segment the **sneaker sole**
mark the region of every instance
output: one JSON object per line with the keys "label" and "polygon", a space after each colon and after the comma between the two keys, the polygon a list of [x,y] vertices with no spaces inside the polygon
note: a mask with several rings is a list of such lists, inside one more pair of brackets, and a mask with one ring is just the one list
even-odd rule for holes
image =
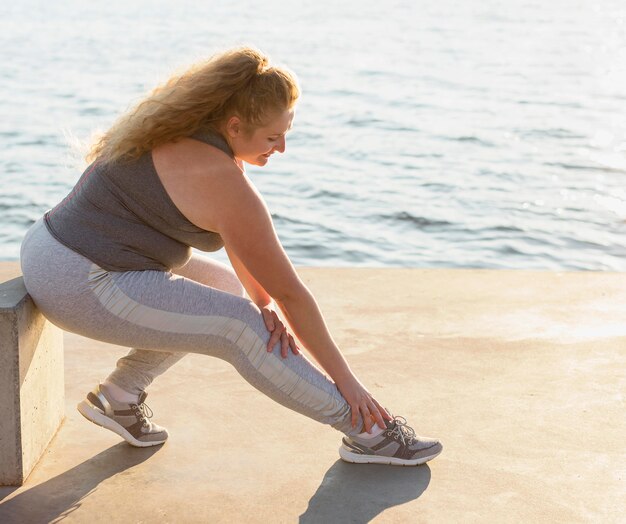
{"label": "sneaker sole", "polygon": [[113,432],[120,436],[130,444],[136,447],[148,447],[162,444],[167,440],[144,442],[136,439],[122,426],[93,407],[91,405],[87,400],[82,400],[77,406],[78,411],[89,421],[97,425]]}
{"label": "sneaker sole", "polygon": [[345,461],[351,463],[365,463],[382,464],[398,466],[413,466],[422,464],[435,458],[441,453],[443,449],[441,445],[437,446],[432,446],[435,448],[432,453],[427,456],[409,460],[393,457],[374,455],[357,454],[348,450],[342,445],[339,449],[340,458]]}

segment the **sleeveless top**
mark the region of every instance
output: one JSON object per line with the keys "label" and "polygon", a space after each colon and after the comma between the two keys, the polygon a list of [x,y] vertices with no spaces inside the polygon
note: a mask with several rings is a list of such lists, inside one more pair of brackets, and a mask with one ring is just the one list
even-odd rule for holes
{"label": "sleeveless top", "polygon": [[[157,174],[150,150],[134,161],[123,161],[103,164],[96,161],[87,168],[70,193],[56,206],[44,214],[44,222],[49,232],[61,243],[108,271],[153,270],[169,271],[186,264],[192,255],[191,246],[204,251],[216,251],[224,245],[219,233],[202,229],[190,222],[177,208],[167,193]],[[216,147],[234,159],[233,152],[223,137],[215,132],[201,132],[190,137]]]}

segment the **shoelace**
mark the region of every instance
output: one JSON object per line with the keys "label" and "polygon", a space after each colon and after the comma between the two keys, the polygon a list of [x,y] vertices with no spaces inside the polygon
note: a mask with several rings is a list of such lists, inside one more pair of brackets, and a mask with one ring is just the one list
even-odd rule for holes
{"label": "shoelace", "polygon": [[153,413],[147,404],[143,403],[139,405],[135,404],[132,406],[137,409],[136,413],[138,414],[141,413],[140,419],[146,427],[149,425],[148,419],[152,417]]}
{"label": "shoelace", "polygon": [[394,435],[399,437],[404,445],[406,445],[408,439],[408,445],[412,444],[412,443],[416,436],[414,429],[407,424],[407,420],[401,416],[393,416],[393,421],[395,422],[395,426],[391,431],[390,429],[390,434]]}

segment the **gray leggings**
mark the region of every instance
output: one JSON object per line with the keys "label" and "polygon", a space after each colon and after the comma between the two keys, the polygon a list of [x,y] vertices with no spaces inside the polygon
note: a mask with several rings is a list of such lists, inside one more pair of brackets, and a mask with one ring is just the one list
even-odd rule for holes
{"label": "gray leggings", "polygon": [[188,264],[172,272],[150,270],[118,272],[106,271],[93,262],[63,245],[52,237],[41,218],[28,231],[21,246],[21,265],[26,288],[41,312],[54,324],[64,330],[102,341],[133,348],[128,354],[118,360],[117,366],[108,379],[125,390],[138,393],[147,388],[154,378],[167,370],[189,352],[217,357],[230,363],[251,385],[280,404],[349,435],[354,435],[362,431],[362,419],[360,413],[356,428],[351,428],[351,409],[335,384],[302,354],[281,358],[279,342],[270,353],[265,350],[270,336],[258,307],[244,296],[243,288],[233,271],[225,265],[194,254]]}

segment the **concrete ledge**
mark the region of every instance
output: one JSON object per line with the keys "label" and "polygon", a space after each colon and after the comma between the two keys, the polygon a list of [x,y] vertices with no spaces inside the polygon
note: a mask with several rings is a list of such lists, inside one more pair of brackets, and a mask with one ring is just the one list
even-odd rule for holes
{"label": "concrete ledge", "polygon": [[46,320],[37,309],[25,288],[22,277],[0,284],[0,421],[0,485],[22,485],[57,431],[64,415],[64,372],[62,332]]}

